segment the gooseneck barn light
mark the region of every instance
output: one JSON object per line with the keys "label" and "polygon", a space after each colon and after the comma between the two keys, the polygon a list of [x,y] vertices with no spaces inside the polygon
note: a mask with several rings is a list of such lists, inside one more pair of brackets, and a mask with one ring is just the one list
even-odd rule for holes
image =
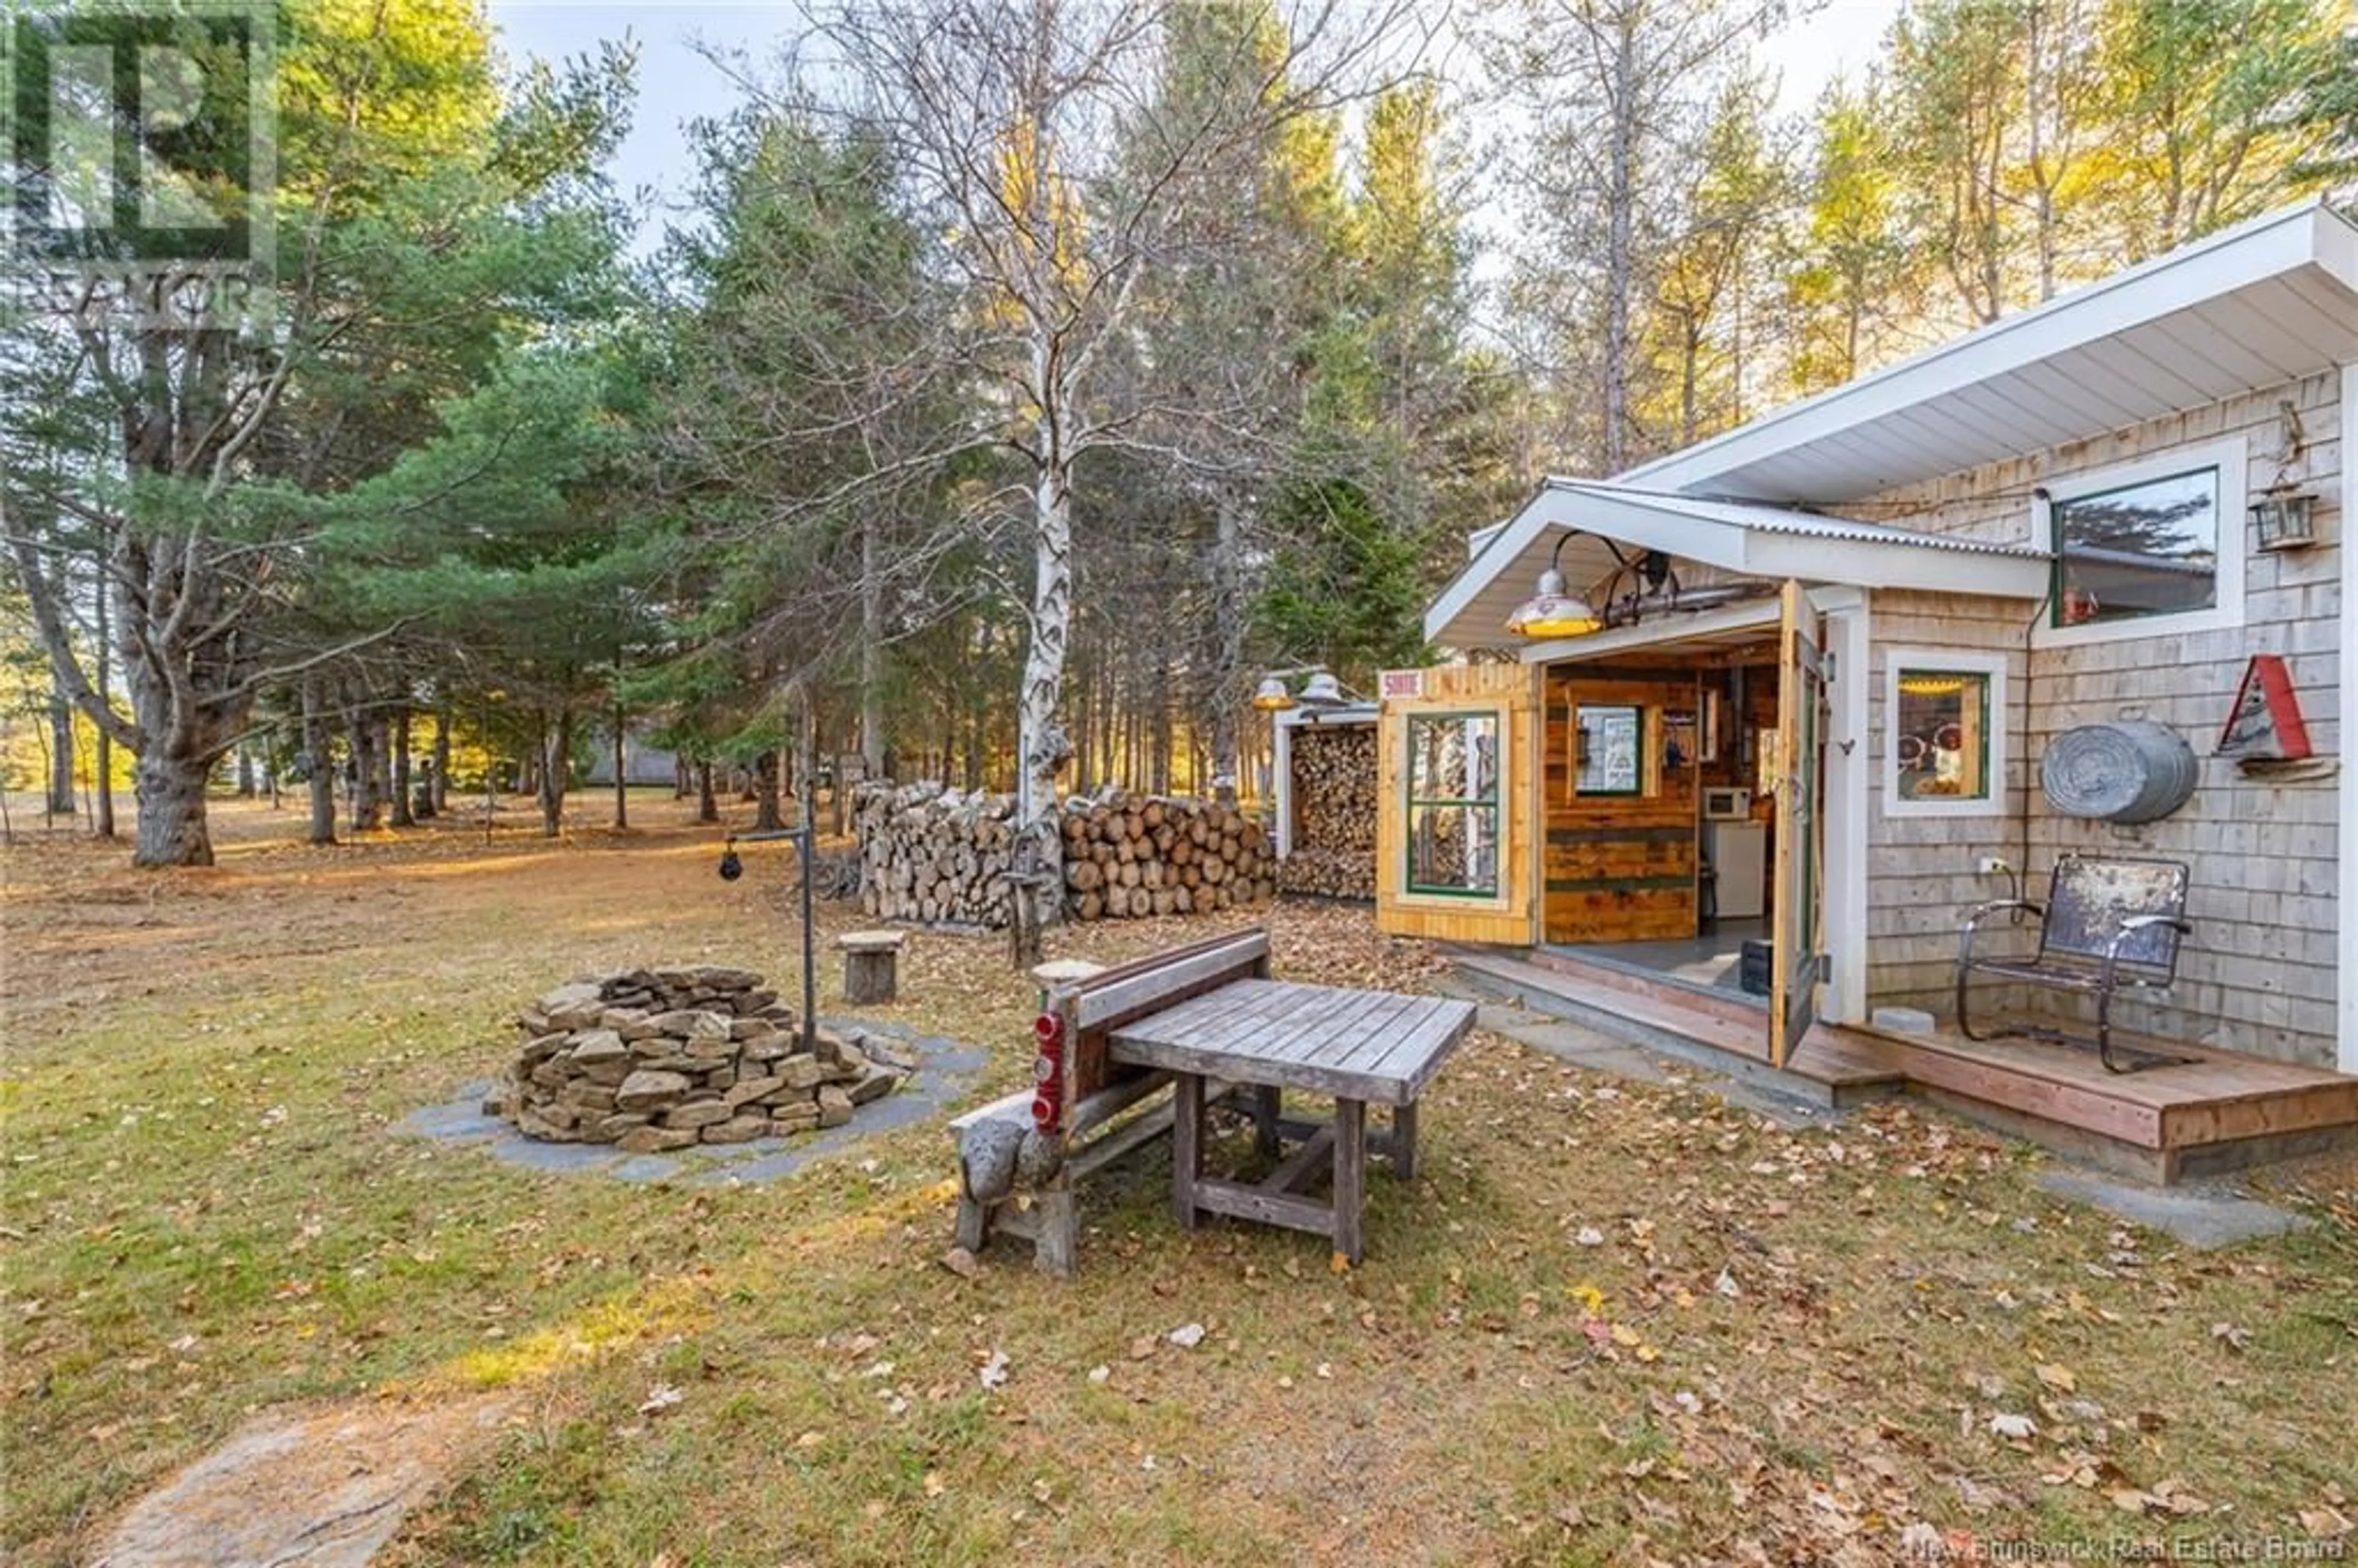
{"label": "gooseneck barn light", "polygon": [[1540,575],[1534,595],[1517,608],[1505,623],[1509,633],[1534,639],[1549,639],[1586,635],[1602,629],[1603,617],[1584,600],[1569,594],[1560,566],[1561,550],[1577,531],[1568,531],[1559,535],[1547,568]]}
{"label": "gooseneck barn light", "polygon": [[1281,676],[1271,675],[1263,678],[1259,684],[1252,700],[1252,706],[1257,709],[1269,712],[1282,711],[1294,707],[1296,702]]}

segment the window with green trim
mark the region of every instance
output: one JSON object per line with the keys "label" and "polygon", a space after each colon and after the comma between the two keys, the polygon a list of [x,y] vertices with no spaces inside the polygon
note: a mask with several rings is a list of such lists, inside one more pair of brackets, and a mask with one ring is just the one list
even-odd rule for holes
{"label": "window with green trim", "polygon": [[1574,737],[1575,749],[1573,792],[1578,796],[1637,796],[1647,793],[1644,751],[1644,709],[1639,705],[1581,705],[1574,708]]}
{"label": "window with green trim", "polygon": [[1410,716],[1407,720],[1407,892],[1496,898],[1499,889],[1501,715],[1494,710]]}

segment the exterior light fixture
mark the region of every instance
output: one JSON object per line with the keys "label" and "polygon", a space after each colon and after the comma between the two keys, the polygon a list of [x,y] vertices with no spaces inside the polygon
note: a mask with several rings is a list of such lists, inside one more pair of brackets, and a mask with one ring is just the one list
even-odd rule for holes
{"label": "exterior light fixture", "polygon": [[1574,534],[1568,531],[1558,536],[1548,568],[1539,577],[1534,596],[1522,603],[1509,618],[1505,627],[1510,633],[1536,640],[1588,635],[1603,628],[1603,617],[1584,600],[1569,595],[1559,565],[1561,550]]}
{"label": "exterior light fixture", "polygon": [[1342,706],[1347,701],[1336,676],[1328,672],[1321,670],[1311,675],[1303,687],[1300,700],[1305,705],[1316,708],[1330,708]]}
{"label": "exterior light fixture", "polygon": [[2265,551],[2278,551],[2306,547],[2316,542],[2312,495],[2288,488],[2271,489],[2249,507],[2257,530],[2259,547]]}
{"label": "exterior light fixture", "polygon": [[1924,697],[1938,697],[1954,695],[1964,691],[1966,684],[1964,677],[1958,676],[1924,675],[1902,676],[1898,687],[1903,695]]}
{"label": "exterior light fixture", "polygon": [[1272,712],[1281,711],[1293,708],[1296,704],[1282,677],[1273,675],[1264,677],[1259,684],[1252,700],[1253,707],[1260,711]]}

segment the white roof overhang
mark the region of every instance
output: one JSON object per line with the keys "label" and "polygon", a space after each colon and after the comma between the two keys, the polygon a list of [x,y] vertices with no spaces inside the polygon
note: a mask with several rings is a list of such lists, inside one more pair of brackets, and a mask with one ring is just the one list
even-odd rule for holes
{"label": "white roof overhang", "polygon": [[1426,640],[1459,650],[1523,645],[1504,625],[1553,559],[1575,591],[1605,577],[1616,565],[1613,550],[1658,550],[1741,576],[1877,588],[1908,588],[2036,600],[2048,592],[2050,557],[2028,547],[1926,534],[1750,503],[1709,500],[1592,481],[1549,479],[1519,514],[1493,533],[1475,557],[1426,611]]}
{"label": "white roof overhang", "polygon": [[2315,199],[2220,232],[1691,447],[1628,470],[1619,481],[1646,488],[1826,506],[2103,433],[2358,362],[2358,227]]}

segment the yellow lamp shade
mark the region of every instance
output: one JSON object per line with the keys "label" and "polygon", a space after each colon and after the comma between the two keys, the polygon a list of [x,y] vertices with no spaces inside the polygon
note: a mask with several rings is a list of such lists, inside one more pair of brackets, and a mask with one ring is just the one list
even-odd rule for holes
{"label": "yellow lamp shade", "polygon": [[1541,593],[1524,602],[1507,621],[1508,632],[1537,640],[1587,635],[1601,629],[1603,622],[1594,609],[1582,600],[1559,593]]}
{"label": "yellow lamp shade", "polygon": [[1283,680],[1276,676],[1269,676],[1260,682],[1252,699],[1252,705],[1259,710],[1271,712],[1285,710],[1295,706],[1295,700],[1287,688]]}

